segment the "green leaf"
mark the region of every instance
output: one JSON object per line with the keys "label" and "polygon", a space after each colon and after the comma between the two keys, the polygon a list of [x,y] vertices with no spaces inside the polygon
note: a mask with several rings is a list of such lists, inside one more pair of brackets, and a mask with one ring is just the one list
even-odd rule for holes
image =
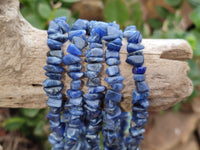
{"label": "green leaf", "polygon": [[189,3],[194,7],[200,6],[200,1],[198,0],[188,0]]}
{"label": "green leaf", "polygon": [[166,3],[171,6],[176,7],[181,5],[182,1],[183,0],[165,0]]}
{"label": "green leaf", "polygon": [[3,125],[5,128],[6,129],[11,131],[16,130],[21,128],[25,122],[25,119],[23,118],[17,117],[13,117],[11,118],[10,118],[4,121]]}
{"label": "green leaf", "polygon": [[46,22],[40,18],[40,17],[35,14],[32,14],[25,17],[25,18],[29,23],[35,27],[40,29],[44,29],[46,24]]}
{"label": "green leaf", "polygon": [[51,8],[48,4],[44,3],[39,3],[38,7],[38,11],[41,17],[46,18],[44,19],[49,19],[52,13],[52,9]]}
{"label": "green leaf", "polygon": [[180,103],[175,104],[172,109],[175,113],[176,112],[180,110],[182,103],[183,102],[178,102]]}
{"label": "green leaf", "polygon": [[194,51],[196,48],[197,39],[196,38],[193,34],[191,34],[187,36],[186,39],[191,46]]}
{"label": "green leaf", "polygon": [[169,11],[165,8],[160,6],[156,6],[156,10],[158,15],[162,18],[166,18],[169,13]]}
{"label": "green leaf", "polygon": [[55,14],[55,18],[58,17],[66,16],[67,17],[67,21],[68,19],[71,15],[71,11],[69,9],[65,8],[60,8],[56,10]]}
{"label": "green leaf", "polygon": [[200,6],[196,8],[190,15],[190,17],[192,21],[199,30],[200,28]]}
{"label": "green leaf", "polygon": [[34,130],[34,135],[39,136],[45,135],[44,134],[44,129],[43,131],[44,124],[41,120],[40,122],[38,122]]}
{"label": "green leaf", "polygon": [[81,0],[61,0],[61,2],[70,3],[72,3],[80,1]]}
{"label": "green leaf", "polygon": [[130,9],[131,7],[130,11],[131,10],[130,18],[132,22],[131,23],[137,26],[138,30],[142,30],[141,29],[143,26],[143,22],[144,24],[143,19],[143,14],[141,8],[141,4],[138,2],[134,2],[136,3],[131,4]]}
{"label": "green leaf", "polygon": [[117,22],[121,25],[125,25],[125,22],[128,20],[129,16],[128,9],[125,3],[121,0],[108,0],[105,6],[104,11],[105,20],[108,22],[116,21]]}
{"label": "green leaf", "polygon": [[148,22],[150,26],[154,29],[160,29],[162,26],[162,22],[160,20],[153,18],[151,19],[149,19]]}
{"label": "green leaf", "polygon": [[32,118],[36,116],[40,110],[41,109],[23,109],[25,108],[21,109],[21,111],[24,116]]}

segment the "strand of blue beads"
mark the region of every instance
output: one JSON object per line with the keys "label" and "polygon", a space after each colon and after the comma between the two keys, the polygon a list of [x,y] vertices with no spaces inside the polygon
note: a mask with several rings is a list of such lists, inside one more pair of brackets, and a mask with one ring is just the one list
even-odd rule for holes
{"label": "strand of blue beads", "polygon": [[142,67],[144,62],[144,57],[143,52],[144,46],[140,44],[142,40],[142,36],[135,26],[128,26],[124,31],[124,37],[127,38],[128,43],[127,48],[128,55],[127,56],[126,62],[131,65],[133,65],[133,67],[132,71],[134,75],[134,77],[136,88],[133,92],[133,96],[132,94],[133,99],[132,104],[133,104],[132,111],[132,120],[130,126],[129,133],[130,133],[128,137],[126,139],[126,144],[127,150],[139,150],[140,140],[144,139],[143,134],[145,131],[144,125],[146,124],[148,115],[147,109],[149,105],[147,98],[149,94],[149,88],[146,82],[145,81],[145,76],[144,74],[146,70],[146,67]]}
{"label": "strand of blue beads", "polygon": [[61,49],[61,45],[68,40],[68,36],[66,34],[69,30],[69,26],[66,22],[66,18],[64,17],[59,17],[61,18],[57,18],[50,22],[49,27],[47,31],[48,35],[47,44],[49,46],[50,50],[47,54],[48,57],[46,61],[47,65],[43,67],[46,71],[45,75],[49,78],[44,81],[43,84],[44,90],[49,98],[48,97],[47,104],[50,108],[50,112],[46,115],[49,120],[50,124],[50,128],[52,132],[49,136],[48,140],[52,145],[53,146],[52,150],[59,150],[64,148],[64,143],[63,139],[64,139],[63,135],[64,131],[64,123],[60,121],[60,119],[62,108],[62,95],[61,91],[63,87],[63,85],[60,81],[62,77],[61,73],[65,70],[60,66],[59,66],[62,62],[63,52]]}
{"label": "strand of blue beads", "polygon": [[100,150],[100,139],[99,132],[101,131],[102,127],[102,106],[101,108],[103,97],[104,99],[104,94],[102,93],[105,89],[105,86],[101,86],[100,83],[99,73],[100,74],[102,67],[102,66],[101,62],[104,61],[103,55],[104,55],[103,45],[102,44],[101,39],[105,34],[106,36],[106,29],[107,23],[94,21],[91,21],[89,25],[89,29],[90,35],[88,38],[88,42],[90,43],[89,48],[85,53],[86,59],[85,61],[88,63],[86,67],[87,69],[84,73],[85,77],[89,78],[88,79],[86,86],[88,86],[88,93],[84,95],[84,99],[85,105],[84,103],[85,119],[86,131],[85,136],[87,141],[86,145],[86,149],[89,150]]}
{"label": "strand of blue beads", "polygon": [[82,55],[82,51],[87,45],[86,33],[88,26],[88,20],[78,19],[72,26],[71,31],[69,31],[69,39],[72,43],[68,46],[67,50],[68,54],[63,57],[63,60],[64,64],[68,66],[67,71],[68,76],[72,79],[69,90],[67,90],[67,95],[69,99],[70,100],[66,101],[64,108],[65,107],[63,116],[63,120],[66,124],[65,129],[65,144],[64,149],[67,150],[78,150],[85,149],[84,138],[83,139],[84,130],[83,113],[83,102],[82,91],[80,90],[81,84],[82,82],[80,78],[83,76],[81,61],[82,59],[78,56]]}
{"label": "strand of blue beads", "polygon": [[104,149],[107,150],[121,150],[125,149],[124,141],[123,137],[123,132],[126,128],[128,124],[125,118],[127,119],[127,113],[122,113],[120,108],[118,104],[119,104],[122,98],[122,93],[121,95],[120,91],[123,87],[122,81],[124,80],[124,77],[120,75],[120,70],[118,66],[121,63],[120,58],[119,52],[121,48],[122,44],[122,41],[123,33],[120,29],[119,25],[115,23],[109,23],[109,25],[107,28],[107,35],[102,38],[106,41],[107,50],[105,55],[106,63],[106,64],[110,66],[106,69],[106,72],[109,77],[106,77],[105,80],[109,84],[111,88],[106,91],[105,97],[106,109],[105,107],[104,124],[103,130],[104,142]]}

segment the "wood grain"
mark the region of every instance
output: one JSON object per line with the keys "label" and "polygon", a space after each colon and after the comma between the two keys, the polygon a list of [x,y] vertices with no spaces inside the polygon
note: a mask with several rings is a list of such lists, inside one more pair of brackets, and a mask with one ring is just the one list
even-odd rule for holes
{"label": "wood grain", "polygon": [[[46,107],[46,97],[41,84],[46,78],[44,75],[44,71],[42,67],[46,64],[46,54],[49,49],[46,44],[47,36],[46,31],[37,29],[31,26],[21,15],[19,11],[19,4],[18,0],[9,0],[5,1],[0,1],[0,59],[0,107],[10,107],[17,108],[21,107],[28,108],[42,108]],[[162,110],[168,108],[187,97],[192,93],[193,87],[191,80],[186,76],[189,69],[188,64],[184,61],[192,58],[192,51],[190,46],[185,40],[179,39],[144,39],[142,43],[145,47],[144,51],[145,59],[145,65],[148,68],[146,74],[147,82],[150,88],[150,106],[149,110]],[[124,84],[124,89],[122,90],[123,96],[123,100],[121,103],[122,108],[127,111],[131,111],[132,92],[134,88],[133,76],[131,72],[131,66],[124,62],[127,54],[126,49],[127,42],[123,39],[123,45],[121,49],[120,56],[122,62],[120,66],[121,74],[125,77]],[[108,86],[106,82],[102,79],[106,78],[105,70],[107,67],[104,62],[104,65],[101,77],[102,84]],[[69,88],[70,78],[65,74],[65,78],[63,81],[65,85],[65,90]],[[62,48],[65,52],[68,42]],[[83,86],[83,91],[87,91],[87,87]]]}

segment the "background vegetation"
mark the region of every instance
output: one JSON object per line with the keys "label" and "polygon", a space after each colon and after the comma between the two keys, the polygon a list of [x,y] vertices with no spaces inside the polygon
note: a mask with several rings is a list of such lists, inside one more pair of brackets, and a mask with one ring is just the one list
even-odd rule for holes
{"label": "background vegetation", "polygon": [[[189,3],[192,8],[192,11],[189,15],[190,19],[192,23],[189,27],[185,28],[180,27],[180,23],[183,16],[181,15],[180,10],[184,0],[168,0],[164,0],[166,4],[173,8],[172,12],[164,7],[160,6],[155,7],[157,13],[157,17],[145,20],[143,17],[143,13],[139,0],[103,0],[104,9],[103,10],[103,15],[104,21],[115,21],[120,24],[122,29],[131,24],[135,24],[142,33],[145,38],[178,38],[185,39],[189,42],[192,47],[194,54],[193,59],[188,61],[188,63],[191,69],[188,75],[192,79],[194,86],[194,90],[192,94],[189,98],[184,101],[177,104],[173,107],[173,111],[179,111],[183,103],[190,105],[190,101],[195,97],[199,96],[200,74],[199,66],[200,50],[200,0],[185,0]],[[49,149],[49,146],[47,142],[48,128],[48,122],[45,118],[46,113],[47,115],[48,110],[40,109],[42,110],[34,109],[11,109],[7,111],[10,113],[10,117],[4,121],[1,125],[0,135],[8,134],[12,132],[16,132],[28,139],[34,143],[42,149]],[[73,12],[72,14],[71,8],[74,3],[80,1],[78,0],[20,0],[20,10],[25,19],[29,21],[34,27],[41,29],[47,29],[49,21],[56,17],[62,16],[66,16],[70,25],[79,17],[79,12]]]}

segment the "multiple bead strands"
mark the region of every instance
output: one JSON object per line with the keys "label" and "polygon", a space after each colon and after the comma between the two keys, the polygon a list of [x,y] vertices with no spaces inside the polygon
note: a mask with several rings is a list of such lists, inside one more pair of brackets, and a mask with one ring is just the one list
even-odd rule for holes
{"label": "multiple bead strands", "polygon": [[81,80],[79,79],[83,76],[83,72],[81,72],[82,68],[82,66],[80,62],[82,59],[78,56],[82,55],[82,50],[87,46],[86,31],[88,21],[79,19],[74,23],[70,32],[69,33],[69,40],[73,42],[68,46],[67,50],[68,54],[63,57],[63,61],[65,65],[68,65],[67,72],[68,76],[73,79],[72,80],[70,84],[70,88],[67,92],[67,96],[70,98],[66,103],[64,107],[66,108],[63,115],[63,119],[66,124],[65,131],[65,144],[64,149],[67,150],[74,150],[85,149],[84,139],[83,137],[84,131],[83,112],[84,114],[83,107],[83,102],[82,91],[80,90],[81,84]]}
{"label": "multiple bead strands", "polygon": [[145,76],[144,74],[146,70],[146,67],[142,67],[144,60],[143,52],[144,46],[140,44],[142,40],[142,36],[139,31],[137,31],[135,26],[129,26],[125,29],[124,33],[124,37],[126,37],[128,42],[127,49],[128,54],[127,57],[126,62],[133,66],[132,73],[133,71],[136,88],[133,92],[133,96],[132,94],[133,99],[132,104],[133,104],[132,111],[132,121],[130,125],[129,131],[130,135],[126,138],[126,146],[127,150],[139,150],[140,140],[144,139],[143,134],[145,131],[144,125],[146,124],[148,115],[147,109],[149,105],[147,98],[149,94],[149,88],[146,82],[145,81]]}
{"label": "multiple bead strands", "polygon": [[47,54],[48,58],[47,59],[47,65],[43,67],[47,72],[44,74],[50,78],[46,79],[43,83],[44,90],[49,98],[48,97],[47,104],[50,108],[50,112],[48,113],[47,117],[49,120],[50,124],[50,128],[53,132],[49,135],[49,141],[53,146],[52,150],[58,150],[63,149],[64,145],[63,139],[64,127],[64,123],[60,121],[60,119],[62,108],[62,95],[61,91],[63,87],[63,85],[60,81],[62,77],[61,73],[65,70],[60,66],[59,66],[62,62],[63,52],[61,49],[61,45],[68,40],[68,36],[66,34],[69,30],[69,26],[66,22],[66,18],[64,17],[60,17],[50,22],[49,27],[47,32],[48,34],[47,45],[49,46],[50,50]]}
{"label": "multiple bead strands", "polygon": [[[109,77],[105,77],[105,81],[110,84],[111,89],[106,90],[105,99],[106,106],[105,110],[103,131],[104,141],[104,150],[139,150],[138,147],[145,131],[144,125],[147,121],[148,114],[147,109],[149,105],[147,98],[149,94],[149,89],[145,81],[145,75],[146,67],[142,67],[144,62],[144,58],[142,50],[144,47],[140,44],[142,39],[141,33],[137,31],[135,26],[130,26],[125,29],[124,34],[128,41],[127,49],[128,55],[126,62],[134,66],[132,72],[134,73],[134,77],[136,88],[133,93],[132,120],[129,131],[130,135],[126,137],[124,133],[128,123],[128,117],[127,113],[122,113],[120,107],[117,105],[121,102],[122,95],[120,91],[123,87],[122,81],[125,79],[120,74],[118,65],[120,64],[119,52],[122,45],[122,32],[116,23],[108,23],[79,19],[73,24],[71,32],[64,16],[51,21],[49,26],[47,43],[50,49],[48,53],[47,64],[44,68],[47,72],[44,74],[50,78],[43,82],[44,89],[48,96],[47,105],[50,106],[50,111],[47,116],[50,121],[50,128],[53,132],[49,135],[49,141],[53,146],[52,150],[100,150],[100,142],[99,133],[102,129],[102,118],[103,114],[101,110],[102,99],[104,98],[104,94],[102,93],[105,89],[105,87],[100,85],[100,80],[99,75],[102,68],[101,62],[104,61],[103,55],[104,53],[101,39],[105,40],[107,48],[105,56],[106,58],[106,64],[110,66],[105,70]],[[67,95],[69,99],[64,105],[63,119],[61,121],[61,113],[63,109],[62,92],[63,85],[61,82],[62,75],[60,74],[65,70],[59,65],[63,62],[68,65],[67,72],[68,76],[72,79],[69,90],[67,90]],[[89,49],[85,53],[87,65],[87,71],[81,72],[82,68],[80,55],[82,55],[82,51],[87,45],[86,33],[89,34],[88,43],[89,41]],[[80,79],[83,75],[88,78],[86,85],[89,86],[88,93],[82,96],[81,85],[81,81]],[[68,39],[72,42],[67,49],[68,54],[63,57],[63,53],[61,47]],[[65,35],[68,31],[70,36]]]}
{"label": "multiple bead strands", "polygon": [[122,96],[123,95],[119,92],[123,87],[122,81],[124,80],[124,77],[120,76],[120,71],[118,65],[121,63],[119,53],[120,50],[122,45],[122,40],[123,34],[121,30],[120,29],[119,25],[115,24],[111,25],[113,26],[108,26],[107,29],[107,35],[102,38],[106,41],[107,50],[105,55],[106,63],[106,64],[110,66],[106,69],[106,72],[109,77],[106,77],[105,80],[110,85],[111,89],[107,89],[105,96],[105,101],[106,105],[104,119],[103,135],[104,137],[104,149],[107,150],[123,150],[124,148],[124,144],[121,133],[121,110],[119,106],[117,105],[120,103]]}
{"label": "multiple bead strands", "polygon": [[86,86],[88,86],[88,93],[84,94],[84,98],[85,120],[86,130],[85,137],[87,141],[87,144],[86,149],[91,150],[100,150],[100,141],[99,132],[101,131],[102,127],[102,112],[101,108],[103,97],[104,99],[104,94],[102,93],[105,89],[105,86],[101,86],[100,84],[100,80],[99,75],[102,68],[102,64],[100,63],[105,60],[104,59],[103,57],[104,53],[103,46],[101,42],[101,38],[106,34],[106,27],[107,23],[94,21],[89,22],[90,35],[88,38],[89,45],[89,49],[85,52],[86,60],[84,60],[88,63],[86,67],[87,69],[88,70],[84,72],[85,77],[89,78],[88,79]]}

